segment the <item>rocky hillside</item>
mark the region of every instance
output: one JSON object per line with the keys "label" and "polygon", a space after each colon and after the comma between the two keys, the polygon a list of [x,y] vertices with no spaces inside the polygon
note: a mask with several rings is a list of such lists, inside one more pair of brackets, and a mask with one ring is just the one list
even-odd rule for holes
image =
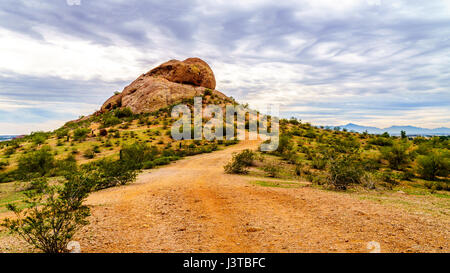
{"label": "rocky hillside", "polygon": [[174,104],[179,103],[184,99],[189,99],[195,96],[202,95],[207,91],[221,99],[228,99],[225,95],[215,89],[216,83],[213,72],[207,63],[198,58],[189,58],[183,61],[173,60],[166,62],[144,74],[139,77],[129,85],[120,93],[113,96],[106,101],[101,108],[101,112],[104,113],[116,108],[130,108],[134,114],[146,113],[150,113]]}

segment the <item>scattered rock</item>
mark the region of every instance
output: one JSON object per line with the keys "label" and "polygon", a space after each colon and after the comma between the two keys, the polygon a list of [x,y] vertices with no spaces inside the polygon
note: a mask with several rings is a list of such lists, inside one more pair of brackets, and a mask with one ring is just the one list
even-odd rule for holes
{"label": "scattered rock", "polygon": [[260,230],[259,228],[254,227],[250,227],[249,229],[248,227],[246,231],[250,233],[252,232],[256,232]]}

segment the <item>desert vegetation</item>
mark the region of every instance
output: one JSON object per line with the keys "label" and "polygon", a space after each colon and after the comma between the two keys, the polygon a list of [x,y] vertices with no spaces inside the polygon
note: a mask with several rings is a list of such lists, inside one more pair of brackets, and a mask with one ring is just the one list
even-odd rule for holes
{"label": "desert vegetation", "polygon": [[[78,230],[89,222],[90,208],[83,204],[89,193],[111,187],[132,183],[136,178],[138,173],[145,169],[150,169],[169,164],[184,157],[204,153],[208,153],[229,145],[236,144],[237,140],[223,141],[209,141],[191,140],[175,141],[171,138],[170,129],[173,120],[170,116],[171,107],[165,107],[153,113],[134,114],[127,108],[118,108],[105,113],[100,113],[71,122],[52,132],[38,132],[16,139],[0,143],[0,185],[16,184],[0,195],[0,211],[10,210],[16,215],[3,221],[2,225],[12,233],[17,235],[38,251],[53,253],[66,251],[67,244]],[[222,102],[210,92],[203,97],[206,103]]]}
{"label": "desert vegetation", "polygon": [[[404,134],[398,137],[392,136],[386,133],[381,135],[374,135],[344,131],[339,128],[319,128],[293,118],[280,120],[280,138],[279,145],[276,151],[265,153],[253,152],[251,157],[248,150],[233,156],[232,160],[224,167],[227,173],[260,175],[274,178],[297,179],[309,181],[322,188],[338,190],[355,190],[359,188],[369,190],[404,191],[437,194],[447,197],[450,186],[450,138],[445,136],[428,138],[422,137],[409,138]],[[250,165],[246,158],[253,158]],[[247,168],[254,166],[253,170]]]}

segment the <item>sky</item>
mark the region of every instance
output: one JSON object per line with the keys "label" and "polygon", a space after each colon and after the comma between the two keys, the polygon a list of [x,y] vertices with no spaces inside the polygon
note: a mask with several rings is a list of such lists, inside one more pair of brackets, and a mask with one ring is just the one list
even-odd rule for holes
{"label": "sky", "polygon": [[252,0],[182,1],[104,0],[1,0],[0,5],[0,134],[24,134],[32,131],[56,129],[67,121],[93,112],[116,91],[120,91],[141,74],[170,59],[203,58],[215,72],[217,89],[254,108],[260,108],[269,103],[279,105],[282,117],[294,116],[317,125],[341,125],[351,123],[384,128],[393,125],[410,125],[428,128],[450,127],[450,1],[440,0],[417,1],[373,0],[256,1]]}

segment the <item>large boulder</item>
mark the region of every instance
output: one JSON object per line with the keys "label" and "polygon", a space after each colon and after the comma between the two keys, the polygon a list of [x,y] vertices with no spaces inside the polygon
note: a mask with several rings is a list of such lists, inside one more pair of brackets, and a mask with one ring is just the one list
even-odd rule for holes
{"label": "large boulder", "polygon": [[200,86],[214,90],[216,85],[215,78],[213,72],[207,63],[202,60],[198,58],[189,58],[181,62],[177,60],[171,60],[165,63],[164,63],[148,72],[146,75],[151,76],[159,76],[163,77],[169,81],[177,83],[188,84],[196,86]]}
{"label": "large boulder", "polygon": [[116,108],[130,108],[133,113],[149,113],[157,110],[180,102],[184,99],[189,99],[204,94],[207,89],[210,89],[212,93],[221,98],[228,99],[225,95],[215,89],[215,80],[214,75],[210,67],[205,62],[198,58],[189,58],[182,62],[175,60],[168,61],[142,75],[125,88],[121,93],[113,96],[106,101],[101,108],[101,112],[106,112]]}

